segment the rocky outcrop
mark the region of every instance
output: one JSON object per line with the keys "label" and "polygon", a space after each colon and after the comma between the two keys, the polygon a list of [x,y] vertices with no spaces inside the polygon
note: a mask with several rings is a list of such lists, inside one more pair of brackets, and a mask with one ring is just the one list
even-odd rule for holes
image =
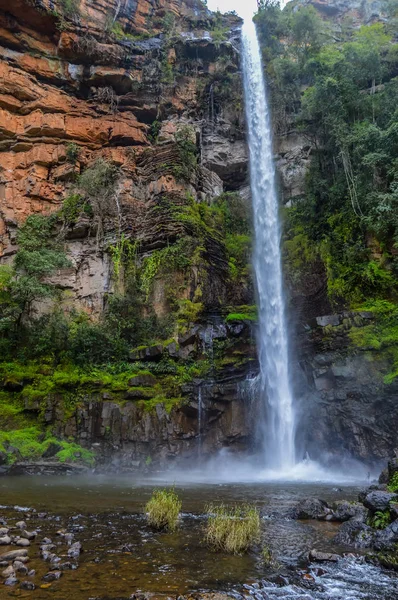
{"label": "rocky outcrop", "polygon": [[303,392],[302,413],[303,424],[311,434],[306,441],[306,447],[312,456],[321,454],[338,457],[351,456],[370,462],[376,462],[392,454],[396,444],[396,427],[398,412],[395,400],[398,388],[398,382],[386,383],[383,376],[392,368],[391,358],[387,354],[373,348],[357,347],[350,334],[368,326],[374,318],[373,313],[361,312],[356,313],[343,313],[320,317],[307,324],[299,336],[299,345],[296,350],[299,357],[298,368],[296,372],[297,390]]}

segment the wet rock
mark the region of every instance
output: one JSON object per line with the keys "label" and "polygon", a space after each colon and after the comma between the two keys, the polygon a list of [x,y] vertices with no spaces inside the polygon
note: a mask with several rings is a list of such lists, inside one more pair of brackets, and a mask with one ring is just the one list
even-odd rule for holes
{"label": "wet rock", "polygon": [[25,564],[20,561],[15,561],[13,564],[14,571],[17,573],[26,574],[28,573],[28,569],[25,565]]}
{"label": "wet rock", "polygon": [[41,541],[41,544],[52,544],[52,540],[50,538],[46,537]]}
{"label": "wet rock", "polygon": [[291,518],[296,519],[304,520],[311,519],[325,519],[327,515],[331,514],[331,511],[326,502],[320,499],[312,498],[308,498],[301,501],[292,509],[291,514]]}
{"label": "wet rock", "polygon": [[32,540],[36,537],[37,533],[35,532],[31,532],[24,530],[23,530],[20,535],[21,538],[24,538],[28,540]]}
{"label": "wet rock", "polygon": [[11,575],[11,576],[7,578],[4,582],[4,585],[9,586],[13,586],[17,584],[18,583],[18,579],[14,576],[16,575]]}
{"label": "wet rock", "polygon": [[26,557],[28,553],[29,552],[25,549],[20,548],[22,549],[19,549],[7,552],[0,555],[0,561],[3,560],[11,561],[21,557]]}
{"label": "wet rock", "polygon": [[0,537],[0,545],[10,545],[11,543],[11,538],[7,535]]}
{"label": "wet rock", "polygon": [[15,527],[20,529],[25,530],[27,526],[25,522],[24,521],[20,521],[15,524]]}
{"label": "wet rock", "polygon": [[361,503],[355,502],[349,502],[344,500],[336,502],[332,505],[332,515],[330,520],[338,521],[342,522],[347,521],[353,517],[361,521],[366,521],[368,514],[368,510]]}
{"label": "wet rock", "polygon": [[42,512],[37,514],[38,518],[43,519],[47,518],[47,514],[46,512]]}
{"label": "wet rock", "polygon": [[336,554],[317,551],[316,549],[312,549],[309,554],[309,560],[319,562],[338,562],[340,556]]}
{"label": "wet rock", "polygon": [[60,571],[50,571],[42,577],[42,580],[46,582],[52,582],[58,580],[59,580],[62,575],[62,572]]}
{"label": "wet rock", "polygon": [[164,349],[162,345],[158,344],[158,345],[149,346],[141,348],[134,349],[130,352],[129,357],[129,361],[149,361],[156,360],[154,361],[160,360],[163,354]]}
{"label": "wet rock", "polygon": [[15,571],[13,567],[13,566],[9,565],[3,572],[2,570],[2,577],[6,579],[7,578],[10,576],[15,575]]}
{"label": "wet rock", "polygon": [[374,538],[374,549],[380,551],[389,550],[393,549],[398,542],[398,519],[392,523],[382,530],[376,532]]}
{"label": "wet rock", "polygon": [[382,491],[373,491],[366,495],[363,503],[365,507],[369,509],[373,512],[380,511],[384,511],[388,509],[391,501],[398,499],[397,495],[393,493]]}
{"label": "wet rock", "polygon": [[68,550],[68,556],[72,558],[78,558],[80,554],[82,551],[82,546],[80,542],[76,542],[72,544]]}
{"label": "wet rock", "polygon": [[57,548],[58,547],[54,544],[50,543],[48,544],[44,544],[40,546],[40,550],[42,554],[46,552],[48,553],[51,552]]}
{"label": "wet rock", "polygon": [[34,577],[36,575],[36,571],[34,569],[30,569],[32,570],[29,570],[28,575],[30,577]]}
{"label": "wet rock", "polygon": [[69,562],[66,562],[59,565],[59,569],[63,570],[75,570],[77,569],[77,565],[73,563]]}
{"label": "wet rock", "polygon": [[20,539],[17,539],[15,543],[16,543],[17,546],[26,547],[30,546],[30,542],[28,539],[22,538],[18,538]]}
{"label": "wet rock", "polygon": [[27,581],[29,580],[21,582],[20,587],[20,589],[27,590],[35,590],[36,586],[35,585],[32,581]]}
{"label": "wet rock", "polygon": [[6,536],[9,532],[9,528],[3,527],[1,527],[0,530],[0,537]]}
{"label": "wet rock", "polygon": [[373,542],[374,532],[371,527],[370,527],[361,521],[354,518],[343,523],[338,533],[334,538],[334,542],[343,545],[350,545],[356,548],[368,548],[372,546]]}
{"label": "wet rock", "polygon": [[8,561],[0,561],[0,568],[3,568],[8,566]]}

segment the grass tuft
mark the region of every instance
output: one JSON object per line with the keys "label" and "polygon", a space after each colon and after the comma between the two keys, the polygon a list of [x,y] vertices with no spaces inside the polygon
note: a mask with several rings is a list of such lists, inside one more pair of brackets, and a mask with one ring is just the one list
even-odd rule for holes
{"label": "grass tuft", "polygon": [[154,529],[173,531],[177,528],[178,520],[182,504],[178,496],[174,490],[163,489],[154,491],[152,497],[145,506],[145,510],[147,514],[147,519],[150,526],[156,528]]}
{"label": "grass tuft", "polygon": [[235,554],[239,554],[247,551],[251,545],[259,542],[260,538],[260,518],[258,510],[254,507],[249,505],[238,506],[230,508],[222,504],[218,506],[211,505],[206,508],[209,515],[206,532],[206,543],[215,549]]}

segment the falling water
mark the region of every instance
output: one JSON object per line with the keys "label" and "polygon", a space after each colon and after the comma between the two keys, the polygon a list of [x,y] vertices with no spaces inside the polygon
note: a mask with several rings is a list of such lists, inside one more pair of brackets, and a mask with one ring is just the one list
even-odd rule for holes
{"label": "falling water", "polygon": [[198,391],[198,459],[199,465],[200,465],[202,457],[202,428],[203,412],[202,391],[202,387],[200,384]]}
{"label": "falling water", "polygon": [[247,19],[242,29],[244,86],[250,158],[251,189],[254,216],[255,246],[253,259],[258,293],[259,327],[259,357],[261,372],[261,392],[264,408],[264,415],[261,421],[261,429],[266,467],[273,470],[287,471],[295,465],[295,431],[293,401],[288,374],[288,348],[282,278],[280,240],[281,236],[273,159],[271,123],[267,101],[261,54],[255,26],[251,20]]}

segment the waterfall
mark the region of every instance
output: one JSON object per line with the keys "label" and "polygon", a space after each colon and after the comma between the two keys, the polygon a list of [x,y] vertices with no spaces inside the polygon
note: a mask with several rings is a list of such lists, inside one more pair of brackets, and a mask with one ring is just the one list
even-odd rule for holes
{"label": "waterfall", "polygon": [[202,457],[202,426],[203,412],[202,391],[202,387],[200,384],[198,391],[198,459],[199,465],[200,465]]}
{"label": "waterfall", "polygon": [[293,399],[289,380],[288,361],[288,340],[286,326],[282,275],[280,241],[281,236],[278,201],[275,183],[275,172],[273,160],[271,122],[267,100],[261,52],[254,24],[251,19],[246,19],[242,31],[243,55],[243,72],[250,164],[251,188],[254,220],[255,242],[253,261],[258,293],[259,334],[260,391],[264,414],[261,418],[261,434],[266,467],[273,470],[288,471],[295,463],[295,425]]}

